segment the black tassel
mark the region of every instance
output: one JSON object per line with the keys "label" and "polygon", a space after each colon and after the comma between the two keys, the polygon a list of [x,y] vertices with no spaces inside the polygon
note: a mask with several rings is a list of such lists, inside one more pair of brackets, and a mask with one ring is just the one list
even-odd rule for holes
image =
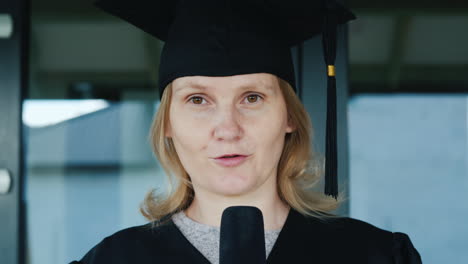
{"label": "black tassel", "polygon": [[337,15],[329,8],[324,17],[322,40],[325,61],[327,68],[327,109],[326,132],[326,145],[325,168],[325,194],[330,195],[337,199],[338,191],[338,178],[337,171],[338,167],[337,156],[337,119],[336,108],[337,101],[336,94],[335,61],[336,56],[337,28]]}

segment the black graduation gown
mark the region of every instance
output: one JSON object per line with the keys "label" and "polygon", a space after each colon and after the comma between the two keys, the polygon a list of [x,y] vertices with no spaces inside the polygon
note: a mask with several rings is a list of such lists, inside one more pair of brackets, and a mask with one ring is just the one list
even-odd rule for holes
{"label": "black graduation gown", "polygon": [[[347,217],[342,217],[326,223],[310,217],[306,217],[291,208],[284,225],[267,259],[267,264],[302,263],[325,264],[338,263],[380,263],[415,264],[422,263],[420,255],[413,245],[407,234],[399,232],[392,232],[381,229],[363,221]],[[89,251],[79,262],[71,262],[77,264],[130,264],[185,264],[189,263],[198,264],[206,264],[210,263],[185,237],[170,219],[163,225],[156,227],[152,227],[151,223],[122,230],[106,238]]]}

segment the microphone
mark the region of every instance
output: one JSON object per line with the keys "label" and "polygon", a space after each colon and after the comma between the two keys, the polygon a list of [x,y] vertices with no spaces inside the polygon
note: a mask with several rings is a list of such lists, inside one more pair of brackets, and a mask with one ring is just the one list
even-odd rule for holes
{"label": "microphone", "polygon": [[219,254],[220,264],[266,264],[265,240],[263,216],[261,210],[256,207],[248,206],[232,206],[225,209],[222,215],[220,233],[220,247]]}

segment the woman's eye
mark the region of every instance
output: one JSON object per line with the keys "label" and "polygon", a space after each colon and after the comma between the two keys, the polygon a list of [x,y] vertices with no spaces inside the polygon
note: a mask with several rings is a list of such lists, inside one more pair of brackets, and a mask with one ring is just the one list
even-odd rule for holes
{"label": "woman's eye", "polygon": [[201,102],[205,99],[199,96],[195,96],[193,97],[192,97],[188,100],[195,104],[201,104]]}
{"label": "woman's eye", "polygon": [[249,103],[256,103],[261,96],[257,94],[251,94],[246,97],[246,98]]}
{"label": "woman's eye", "polygon": [[[244,98],[248,101],[247,102],[252,104],[257,102],[259,98],[262,99],[262,98],[260,95],[256,94],[251,94],[249,95]],[[188,99],[192,103],[197,105],[201,105],[203,102],[204,98],[199,96],[194,96]]]}

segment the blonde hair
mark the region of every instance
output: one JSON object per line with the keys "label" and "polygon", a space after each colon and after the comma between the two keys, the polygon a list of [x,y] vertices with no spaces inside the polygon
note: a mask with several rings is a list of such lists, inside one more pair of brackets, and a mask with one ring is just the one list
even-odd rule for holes
{"label": "blonde hair", "polygon": [[[283,201],[303,215],[315,217],[321,220],[338,216],[326,212],[337,209],[343,201],[342,197],[344,193],[340,192],[337,199],[311,189],[320,181],[323,170],[323,164],[313,150],[312,145],[312,126],[310,118],[302,103],[288,82],[277,77],[279,85],[286,103],[290,124],[296,128],[292,133],[286,133],[284,147],[279,161],[277,175],[277,192]],[[154,188],[147,194],[140,208],[140,212],[150,221],[160,221],[163,217],[186,209],[191,203],[195,194],[189,176],[178,157],[172,139],[164,136],[169,124],[169,112],[172,93],[172,82],[164,90],[159,108],[153,120],[149,135],[153,150],[169,179],[169,190],[166,194],[156,193]]]}

